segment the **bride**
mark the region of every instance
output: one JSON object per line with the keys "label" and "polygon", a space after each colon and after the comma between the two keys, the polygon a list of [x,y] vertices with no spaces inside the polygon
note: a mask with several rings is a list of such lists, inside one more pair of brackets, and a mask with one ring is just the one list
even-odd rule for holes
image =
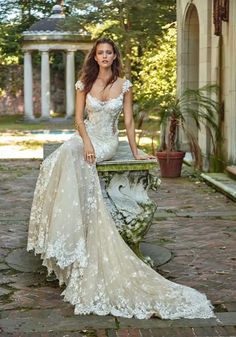
{"label": "bride", "polygon": [[[126,244],[120,236],[103,200],[95,163],[113,158],[118,146],[118,131],[117,126],[119,114],[123,110],[128,139],[134,158],[147,160],[153,156],[140,156],[135,141],[135,132],[132,111],[132,83],[120,77],[121,63],[119,51],[113,41],[105,37],[96,41],[83,66],[81,78],[76,84],[76,133],[42,162],[35,190],[30,219],[27,250],[34,250],[36,254],[40,254],[49,273],[54,271],[61,285],[65,283],[64,300],[75,306],[74,314],[93,314],[104,315],[111,314],[115,316],[149,318],[154,315],[164,319],[193,318],[205,318],[214,317],[211,304],[205,295],[191,288],[171,282],[160,275],[140,260]],[[84,110],[86,110],[87,117],[84,121]]]}

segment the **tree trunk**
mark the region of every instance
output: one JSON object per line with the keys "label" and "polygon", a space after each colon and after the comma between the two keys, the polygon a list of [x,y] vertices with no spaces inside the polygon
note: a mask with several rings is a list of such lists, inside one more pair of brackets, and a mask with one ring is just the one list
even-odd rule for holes
{"label": "tree trunk", "polygon": [[125,74],[127,79],[131,79],[131,62],[130,58],[131,54],[131,46],[130,39],[128,39],[126,40],[125,53]]}
{"label": "tree trunk", "polygon": [[125,77],[126,75],[127,79],[131,79],[131,51],[132,53],[131,42],[130,34],[131,26],[131,22],[128,11],[126,14],[125,20],[123,17],[123,25],[125,32]]}

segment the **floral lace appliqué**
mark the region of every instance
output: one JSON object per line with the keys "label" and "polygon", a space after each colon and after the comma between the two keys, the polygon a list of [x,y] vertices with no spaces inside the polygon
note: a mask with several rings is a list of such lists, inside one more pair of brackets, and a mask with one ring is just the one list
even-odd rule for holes
{"label": "floral lace appliqu\u00e9", "polygon": [[79,80],[75,83],[75,87],[77,91],[78,90],[83,91],[84,89],[84,84]]}

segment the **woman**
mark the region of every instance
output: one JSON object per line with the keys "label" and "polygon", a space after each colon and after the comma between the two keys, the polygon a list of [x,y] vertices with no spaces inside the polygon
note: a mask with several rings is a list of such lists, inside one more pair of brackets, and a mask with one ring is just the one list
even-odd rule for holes
{"label": "woman", "polygon": [[[191,318],[206,318],[213,317],[212,307],[206,296],[191,288],[170,282],[157,273],[139,259],[125,243],[120,236],[103,200],[95,163],[112,158],[118,147],[118,135],[117,124],[119,115],[123,108],[128,140],[135,159],[147,159],[153,156],[140,156],[137,150],[132,112],[132,100],[131,83],[119,77],[121,64],[119,51],[111,39],[104,38],[97,41],[88,56],[83,67],[81,78],[76,84],[77,93],[76,100],[76,124],[79,131],[43,161],[35,191],[30,220],[27,250],[33,250],[40,254],[49,272],[54,271],[61,285],[65,282],[64,299],[75,306],[75,314],[85,314],[94,313],[100,315],[112,314],[116,316],[143,318],[148,318],[154,315],[164,319]],[[86,109],[88,120],[83,119],[84,108]]]}

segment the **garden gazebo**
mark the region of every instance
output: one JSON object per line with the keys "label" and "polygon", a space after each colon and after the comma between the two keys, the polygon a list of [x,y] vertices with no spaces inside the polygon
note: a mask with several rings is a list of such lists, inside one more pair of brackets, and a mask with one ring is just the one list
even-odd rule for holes
{"label": "garden gazebo", "polygon": [[28,30],[23,33],[24,68],[24,111],[26,120],[30,120],[35,119],[33,108],[33,78],[32,55],[32,51],[39,51],[41,54],[41,119],[46,119],[50,118],[50,68],[49,59],[50,51],[64,51],[66,55],[66,74],[65,78],[66,84],[66,118],[71,117],[74,113],[74,100],[75,92],[74,88],[75,78],[75,66],[74,55],[77,50],[85,52],[91,48],[91,37],[83,31],[73,32],[63,30],[63,24],[66,19],[61,5],[55,5],[52,9],[52,13],[50,17],[41,20],[33,24]]}

